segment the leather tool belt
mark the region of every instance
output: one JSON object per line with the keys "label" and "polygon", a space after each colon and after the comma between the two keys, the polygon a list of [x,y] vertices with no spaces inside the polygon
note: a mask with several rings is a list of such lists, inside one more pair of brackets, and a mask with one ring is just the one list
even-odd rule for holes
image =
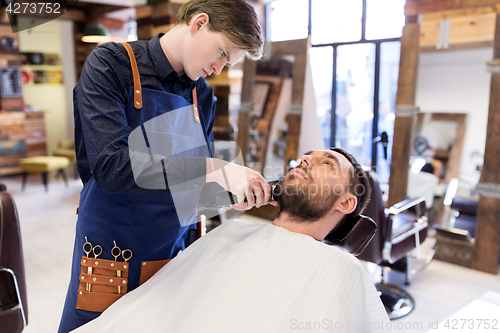
{"label": "leather tool belt", "polygon": [[[128,262],[121,262],[110,260],[94,258],[83,256],[81,260],[81,272],[79,277],[80,281],[79,285],[77,303],[77,309],[98,312],[102,312],[127,292],[129,264]],[[92,273],[88,275],[89,269],[87,268],[92,268]]]}
{"label": "leather tool belt", "polygon": [[[93,258],[83,256],[81,260],[81,272],[79,277],[80,281],[79,285],[77,303],[77,309],[96,312],[102,312],[121,297],[127,292],[129,265],[127,262]],[[166,264],[172,259],[151,261],[142,261],[141,265],[140,286],[150,278]],[[88,274],[88,267],[92,268],[92,274]],[[117,272],[121,270],[121,276],[117,277]],[[120,294],[118,288],[118,287],[120,287]]]}

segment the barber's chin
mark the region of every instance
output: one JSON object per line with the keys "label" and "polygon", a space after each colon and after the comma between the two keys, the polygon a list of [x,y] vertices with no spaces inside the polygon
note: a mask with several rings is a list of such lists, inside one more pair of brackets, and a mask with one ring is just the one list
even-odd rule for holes
{"label": "barber's chin", "polygon": [[187,71],[184,72],[184,73],[187,77],[193,81],[197,81],[200,77],[200,75],[194,74]]}

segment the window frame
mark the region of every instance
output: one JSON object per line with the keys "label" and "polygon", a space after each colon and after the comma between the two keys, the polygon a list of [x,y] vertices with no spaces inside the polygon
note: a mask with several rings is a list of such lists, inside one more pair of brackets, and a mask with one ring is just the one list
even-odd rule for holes
{"label": "window frame", "polygon": [[[332,69],[333,73],[332,78],[331,115],[331,125],[330,146],[335,148],[336,132],[336,117],[335,113],[336,109],[337,79],[337,61],[338,47],[343,45],[366,44],[375,44],[375,60],[373,108],[372,141],[378,136],[378,119],[379,115],[380,81],[381,57],[381,44],[387,42],[400,42],[401,37],[397,37],[382,39],[376,39],[370,40],[366,39],[366,27],[367,5],[367,0],[362,0],[362,11],[361,32],[361,36],[360,40],[347,42],[342,42],[318,44],[312,44],[312,47],[333,47],[333,64]],[[376,170],[377,164],[377,142],[372,142],[372,154],[371,165],[372,169]],[[312,28],[312,0],[309,0],[308,23],[308,36],[311,36]]]}

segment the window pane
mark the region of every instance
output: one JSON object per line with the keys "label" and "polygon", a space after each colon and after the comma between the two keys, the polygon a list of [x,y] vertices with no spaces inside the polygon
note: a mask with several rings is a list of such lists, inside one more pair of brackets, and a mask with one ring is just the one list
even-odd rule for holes
{"label": "window pane", "polygon": [[374,44],[357,44],[355,45],[346,45],[338,47],[337,67],[337,74],[336,81],[337,85],[336,100],[336,146],[344,149],[351,153],[358,161],[362,165],[370,166],[372,153],[372,138],[374,71],[375,48]]}
{"label": "window pane", "polygon": [[331,127],[331,104],[332,98],[333,54],[333,47],[319,47],[310,49],[310,58],[311,62],[313,83],[318,117],[320,122],[322,133],[326,147],[330,147]]}
{"label": "window pane", "polygon": [[404,8],[405,0],[367,0],[367,8],[366,31],[365,33],[366,39],[379,39],[399,37],[402,35],[402,29],[405,23]]}
{"label": "window pane", "polygon": [[300,39],[307,38],[308,34],[308,17],[309,7],[308,0],[277,0],[271,3],[272,10],[270,19],[271,35],[271,41],[277,41]]}
{"label": "window pane", "polygon": [[362,0],[312,0],[312,25],[311,38],[312,44],[334,43],[338,42],[357,41],[361,39]]}
{"label": "window pane", "polygon": [[390,167],[392,152],[394,128],[396,96],[398,80],[400,53],[400,42],[388,42],[381,44],[381,56],[380,79],[378,130],[378,135],[380,135],[385,131],[388,135],[387,159],[385,159],[383,147],[381,143],[377,144],[377,172],[379,176],[379,182],[382,184],[389,182]]}

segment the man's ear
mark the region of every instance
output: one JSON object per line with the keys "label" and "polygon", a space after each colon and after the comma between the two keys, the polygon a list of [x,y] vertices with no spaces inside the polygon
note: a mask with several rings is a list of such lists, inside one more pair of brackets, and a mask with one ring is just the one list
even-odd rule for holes
{"label": "man's ear", "polygon": [[357,205],[357,197],[350,193],[345,194],[347,195],[340,197],[336,205],[336,210],[346,215],[352,213],[355,209]]}
{"label": "man's ear", "polygon": [[204,13],[200,13],[192,17],[190,24],[190,32],[193,33],[194,33],[200,30],[202,26],[209,23],[209,18],[208,14]]}

